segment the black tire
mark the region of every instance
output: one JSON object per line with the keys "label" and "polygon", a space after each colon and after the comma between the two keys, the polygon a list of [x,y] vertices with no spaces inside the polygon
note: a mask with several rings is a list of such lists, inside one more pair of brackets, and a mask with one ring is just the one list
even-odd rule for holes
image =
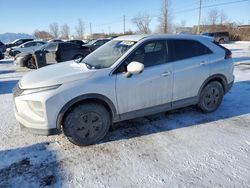
{"label": "black tire", "polygon": [[63,130],[64,135],[67,137],[70,142],[74,144],[79,146],[83,146],[90,145],[96,143],[102,139],[107,133],[109,129],[111,123],[110,119],[110,115],[109,113],[103,105],[95,103],[84,103],[86,104],[81,104],[74,107],[67,113],[65,118],[64,119],[62,128]]}
{"label": "black tire", "polygon": [[213,81],[209,83],[202,89],[200,96],[198,105],[201,110],[205,113],[210,113],[216,110],[220,105],[222,101],[224,94],[223,86],[217,81]]}
{"label": "black tire", "polygon": [[224,44],[225,43],[224,39],[220,39],[219,42],[219,44]]}
{"label": "black tire", "polygon": [[27,68],[32,69],[37,69],[36,62],[35,64],[35,59],[32,57],[28,59],[25,64]]}
{"label": "black tire", "polygon": [[74,55],[74,60],[81,59],[84,57],[83,55],[79,54],[75,56]]}
{"label": "black tire", "polygon": [[14,56],[14,57],[18,54],[22,52],[19,51],[14,51],[13,53],[12,51],[12,56]]}

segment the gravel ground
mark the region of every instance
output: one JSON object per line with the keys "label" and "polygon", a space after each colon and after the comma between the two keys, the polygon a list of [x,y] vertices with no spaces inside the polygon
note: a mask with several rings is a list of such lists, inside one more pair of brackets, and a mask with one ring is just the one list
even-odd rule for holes
{"label": "gravel ground", "polygon": [[0,128],[0,187],[49,187],[250,187],[250,75],[250,58],[249,43],[233,43],[225,46],[232,50],[234,59],[236,64],[235,71],[236,80],[232,90],[225,96],[221,106],[216,112],[209,114],[202,114],[193,107],[186,108],[170,112],[162,113],[119,123],[114,125],[103,142],[87,147],[77,147],[68,142],[63,135],[46,137],[29,134],[21,131],[15,119],[13,112],[13,100],[11,92],[12,88],[28,70],[16,68],[11,60],[0,60],[0,111],[1,115]]}

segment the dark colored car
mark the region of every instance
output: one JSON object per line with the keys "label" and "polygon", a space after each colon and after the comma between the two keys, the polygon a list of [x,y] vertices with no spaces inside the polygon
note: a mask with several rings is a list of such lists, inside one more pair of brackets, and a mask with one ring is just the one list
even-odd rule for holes
{"label": "dark colored car", "polygon": [[10,48],[16,46],[18,46],[26,42],[32,41],[35,39],[18,39],[10,43],[8,43],[6,44],[6,48]]}
{"label": "dark colored car", "polygon": [[6,51],[6,47],[5,44],[0,41],[0,50],[1,52],[5,52]]}
{"label": "dark colored car", "polygon": [[81,40],[71,40],[67,41],[78,45],[84,45],[85,43]]}
{"label": "dark colored car", "polygon": [[64,42],[60,39],[52,39],[48,41],[49,43],[54,42]]}
{"label": "dark colored car", "polygon": [[93,40],[88,43],[85,45],[84,46],[88,48],[90,48],[88,49],[92,52],[107,42],[111,40],[112,39],[96,39],[98,40]]}
{"label": "dark colored car", "polygon": [[201,35],[203,35],[213,37],[215,42],[219,42],[217,43],[221,44],[229,42],[229,32],[206,32]]}
{"label": "dark colored car", "polygon": [[53,43],[49,43],[40,49],[35,51],[34,53],[24,54],[18,54],[15,58],[14,63],[17,65],[21,66],[25,66],[28,68],[34,69],[42,67],[48,65],[61,62],[72,60],[76,59],[83,58],[89,54],[90,53],[85,47],[68,42],[51,42]]}
{"label": "dark colored car", "polygon": [[4,59],[4,55],[2,51],[0,51],[0,60],[3,59]]}

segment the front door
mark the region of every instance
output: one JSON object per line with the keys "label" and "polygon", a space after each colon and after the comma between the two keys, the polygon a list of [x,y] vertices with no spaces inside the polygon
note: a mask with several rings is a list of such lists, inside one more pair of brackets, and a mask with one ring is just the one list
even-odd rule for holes
{"label": "front door", "polygon": [[[116,76],[116,88],[118,108],[120,114],[124,114],[135,111],[145,109],[159,105],[167,104],[171,102],[172,98],[173,78],[172,71],[173,73],[173,64],[168,62],[167,54],[166,41],[164,40],[159,40],[157,41],[153,41],[147,42],[143,44],[128,57],[120,68],[122,71],[118,72]],[[120,72],[126,72],[126,65],[132,61],[136,61],[144,64],[144,71],[141,73],[130,77],[126,77],[124,73]]]}

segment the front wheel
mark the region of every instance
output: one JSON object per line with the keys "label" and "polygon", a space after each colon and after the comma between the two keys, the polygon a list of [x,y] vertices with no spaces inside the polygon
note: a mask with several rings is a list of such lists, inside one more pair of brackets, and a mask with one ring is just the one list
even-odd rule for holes
{"label": "front wheel", "polygon": [[224,94],[223,88],[221,84],[222,83],[216,82],[218,81],[215,81],[211,82],[205,87],[203,89],[201,92],[201,93],[198,105],[203,112],[208,113],[215,111],[220,105],[222,101]]}
{"label": "front wheel", "polygon": [[62,126],[63,131],[68,140],[74,144],[80,146],[84,146],[88,145],[93,144],[101,140],[107,133],[109,129],[111,123],[110,119],[110,115],[109,113],[104,106],[96,103],[87,103],[85,104],[80,104],[74,107],[67,113]]}

